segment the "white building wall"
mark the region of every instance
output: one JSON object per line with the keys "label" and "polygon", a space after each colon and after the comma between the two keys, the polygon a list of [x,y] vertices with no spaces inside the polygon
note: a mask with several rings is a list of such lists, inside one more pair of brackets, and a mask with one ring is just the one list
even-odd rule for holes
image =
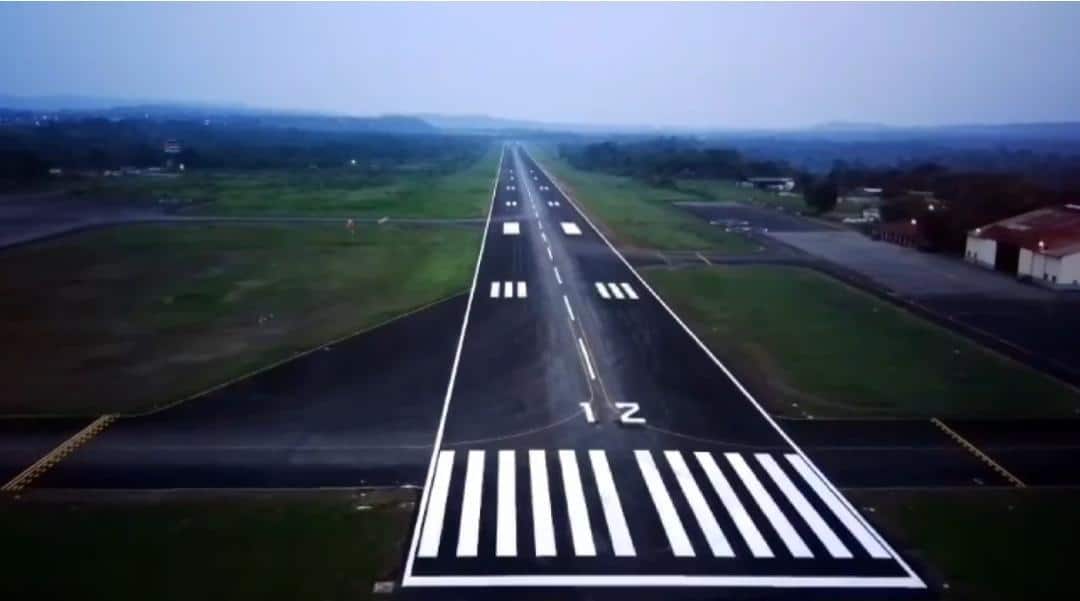
{"label": "white building wall", "polygon": [[1062,257],[1059,275],[1059,284],[1067,286],[1080,286],[1080,252]]}
{"label": "white building wall", "polygon": [[980,238],[973,236],[967,236],[966,251],[965,255],[966,259],[975,263],[992,268],[994,266],[996,254],[996,240]]}
{"label": "white building wall", "polygon": [[1021,248],[1019,252],[1018,275],[1021,276],[1034,277],[1032,272],[1033,266],[1033,252],[1025,248]]}

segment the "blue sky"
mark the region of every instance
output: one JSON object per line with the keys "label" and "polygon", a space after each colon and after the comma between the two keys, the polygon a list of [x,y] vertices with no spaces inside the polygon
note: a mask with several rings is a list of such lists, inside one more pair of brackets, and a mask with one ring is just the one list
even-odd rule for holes
{"label": "blue sky", "polygon": [[354,114],[441,112],[580,123],[725,127],[795,127],[836,120],[910,124],[1080,120],[1080,5],[1016,4],[829,4],[381,4],[375,5],[1,4],[0,15],[0,93],[24,95],[73,94],[129,98],[240,103],[261,107],[321,110]]}

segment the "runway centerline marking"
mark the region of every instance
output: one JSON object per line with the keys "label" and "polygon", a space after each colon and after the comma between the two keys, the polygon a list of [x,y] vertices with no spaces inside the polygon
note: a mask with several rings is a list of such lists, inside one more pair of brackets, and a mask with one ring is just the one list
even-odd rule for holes
{"label": "runway centerline marking", "polygon": [[575,317],[570,303],[568,297],[564,293],[563,298],[564,302],[571,321],[575,321]]}
{"label": "runway centerline marking", "polygon": [[553,266],[554,273],[558,284],[562,286],[563,283],[559,270],[557,266]]}
{"label": "runway centerline marking", "polygon": [[590,379],[595,380],[596,378],[596,374],[594,370],[587,350],[583,340],[580,336],[578,339],[580,349],[586,365],[590,378]]}
{"label": "runway centerline marking", "polygon": [[547,245],[546,250],[550,260],[554,260],[551,248],[552,247],[548,246]]}

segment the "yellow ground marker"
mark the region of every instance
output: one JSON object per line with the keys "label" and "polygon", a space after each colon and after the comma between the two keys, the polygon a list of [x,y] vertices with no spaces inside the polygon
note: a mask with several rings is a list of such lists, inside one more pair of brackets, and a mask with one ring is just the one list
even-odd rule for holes
{"label": "yellow ground marker", "polygon": [[96,419],[77,433],[63,442],[1,487],[0,491],[17,492],[22,490],[35,479],[62,460],[102,431],[117,418],[113,415],[103,415]]}
{"label": "yellow ground marker", "polygon": [[1026,488],[1026,484],[1002,466],[976,447],[962,436],[939,419],[935,417],[931,419],[932,423],[962,446],[981,460],[995,471],[1001,475],[1018,488]]}

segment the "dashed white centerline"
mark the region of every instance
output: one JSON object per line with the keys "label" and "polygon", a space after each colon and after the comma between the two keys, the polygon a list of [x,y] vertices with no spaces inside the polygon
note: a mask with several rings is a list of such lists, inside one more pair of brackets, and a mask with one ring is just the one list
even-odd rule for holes
{"label": "dashed white centerline", "polygon": [[547,253],[549,257],[549,259],[553,261],[554,260],[553,257],[552,251],[550,246],[548,246],[547,248],[546,246]]}
{"label": "dashed white centerline", "polygon": [[578,339],[579,344],[587,369],[589,373],[590,379],[594,380],[596,379],[596,375],[591,363],[590,359],[583,340],[580,336]]}
{"label": "dashed white centerline", "polygon": [[575,321],[575,317],[573,312],[569,301],[567,296],[563,294],[563,299],[568,313],[571,321]]}
{"label": "dashed white centerline", "polygon": [[558,284],[562,285],[563,283],[560,273],[557,266],[553,267],[553,268],[556,280],[557,280]]}
{"label": "dashed white centerline", "polygon": [[542,232],[541,231],[541,235],[544,242],[547,243],[547,241],[546,234]]}

